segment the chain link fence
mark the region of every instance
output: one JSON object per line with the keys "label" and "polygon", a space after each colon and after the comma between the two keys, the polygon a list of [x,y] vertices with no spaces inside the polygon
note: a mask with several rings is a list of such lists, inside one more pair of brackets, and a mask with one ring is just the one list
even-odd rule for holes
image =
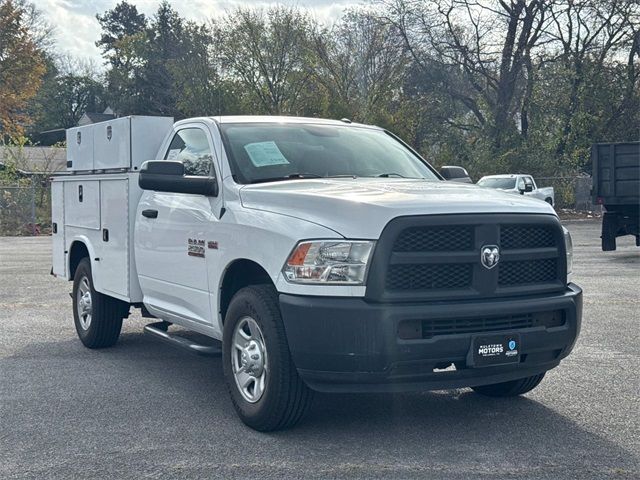
{"label": "chain link fence", "polygon": [[600,207],[592,203],[591,193],[592,185],[592,176],[544,177],[536,178],[536,183],[539,188],[546,187],[554,187],[555,205],[556,209],[566,209],[575,210],[581,212],[588,212],[599,211]]}
{"label": "chain link fence", "polygon": [[42,182],[34,178],[27,182],[20,182],[19,184],[7,185],[0,184],[0,236],[19,236],[49,234],[51,230],[51,213],[50,186],[48,182]]}

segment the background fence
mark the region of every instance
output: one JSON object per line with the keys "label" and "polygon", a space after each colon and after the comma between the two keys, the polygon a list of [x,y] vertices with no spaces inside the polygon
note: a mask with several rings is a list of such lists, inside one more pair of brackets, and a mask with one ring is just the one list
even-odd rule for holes
{"label": "background fence", "polygon": [[51,229],[50,185],[46,182],[34,180],[13,185],[0,185],[0,236],[15,236],[49,234]]}
{"label": "background fence", "polygon": [[[45,180],[37,178],[30,178],[13,185],[0,185],[0,236],[16,236],[49,234],[51,230],[50,184]],[[556,209],[568,209],[582,212],[589,211],[599,211],[599,207],[595,206],[591,203],[591,177],[545,177],[536,179],[538,186],[543,187],[551,186],[554,188]]]}
{"label": "background fence", "polygon": [[592,182],[592,177],[588,176],[577,176],[572,177],[546,177],[534,178],[538,187],[554,187],[555,205],[556,209],[570,209],[580,211],[599,211],[600,206],[595,206],[592,202],[591,194]]}

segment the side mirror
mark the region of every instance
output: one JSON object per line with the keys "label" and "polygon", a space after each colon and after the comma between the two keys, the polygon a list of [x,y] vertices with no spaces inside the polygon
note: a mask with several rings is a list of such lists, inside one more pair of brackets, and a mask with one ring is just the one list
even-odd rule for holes
{"label": "side mirror", "polygon": [[184,176],[184,166],[181,162],[165,160],[151,160],[143,163],[140,170],[138,181],[139,186],[144,190],[149,190],[165,192],[197,194],[214,197],[218,195],[218,184],[214,177]]}
{"label": "side mirror", "polygon": [[467,172],[463,167],[457,166],[444,166],[440,168],[440,173],[445,180],[449,181],[453,181],[463,183],[473,183]]}
{"label": "side mirror", "polygon": [[533,185],[531,184],[525,184],[524,187],[524,189],[519,189],[521,194],[528,193],[533,191]]}

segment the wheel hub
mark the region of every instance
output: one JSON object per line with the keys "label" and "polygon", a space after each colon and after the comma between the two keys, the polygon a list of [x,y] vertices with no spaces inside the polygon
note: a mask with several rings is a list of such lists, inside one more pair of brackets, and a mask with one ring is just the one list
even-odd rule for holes
{"label": "wheel hub", "polygon": [[92,301],[91,290],[88,278],[83,276],[79,284],[77,296],[77,312],[80,325],[83,330],[87,330],[91,324],[92,316]]}
{"label": "wheel hub", "polygon": [[83,312],[86,313],[91,313],[92,305],[92,301],[90,292],[86,292],[81,298],[79,302]]}
{"label": "wheel hub", "polygon": [[232,366],[232,370],[238,391],[247,402],[254,403],[260,400],[266,388],[269,371],[268,354],[262,332],[258,324],[253,318],[247,316],[240,319],[234,329],[230,351]]}
{"label": "wheel hub", "polygon": [[254,340],[250,340],[242,350],[241,353],[241,365],[248,374],[254,377],[260,377],[264,370],[264,356],[260,344]]}

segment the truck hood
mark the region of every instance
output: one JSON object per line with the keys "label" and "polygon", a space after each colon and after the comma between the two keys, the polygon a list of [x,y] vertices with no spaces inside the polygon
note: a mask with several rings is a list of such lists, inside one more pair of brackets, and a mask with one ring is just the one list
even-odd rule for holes
{"label": "truck hood", "polygon": [[345,178],[335,179],[326,178],[322,179],[302,179],[241,186],[240,197],[243,207],[271,212],[303,219],[327,227],[348,238],[377,239],[387,223],[395,217],[413,215],[488,213],[520,213],[555,214],[554,209],[545,202],[539,200],[475,186],[451,182],[409,179]]}

